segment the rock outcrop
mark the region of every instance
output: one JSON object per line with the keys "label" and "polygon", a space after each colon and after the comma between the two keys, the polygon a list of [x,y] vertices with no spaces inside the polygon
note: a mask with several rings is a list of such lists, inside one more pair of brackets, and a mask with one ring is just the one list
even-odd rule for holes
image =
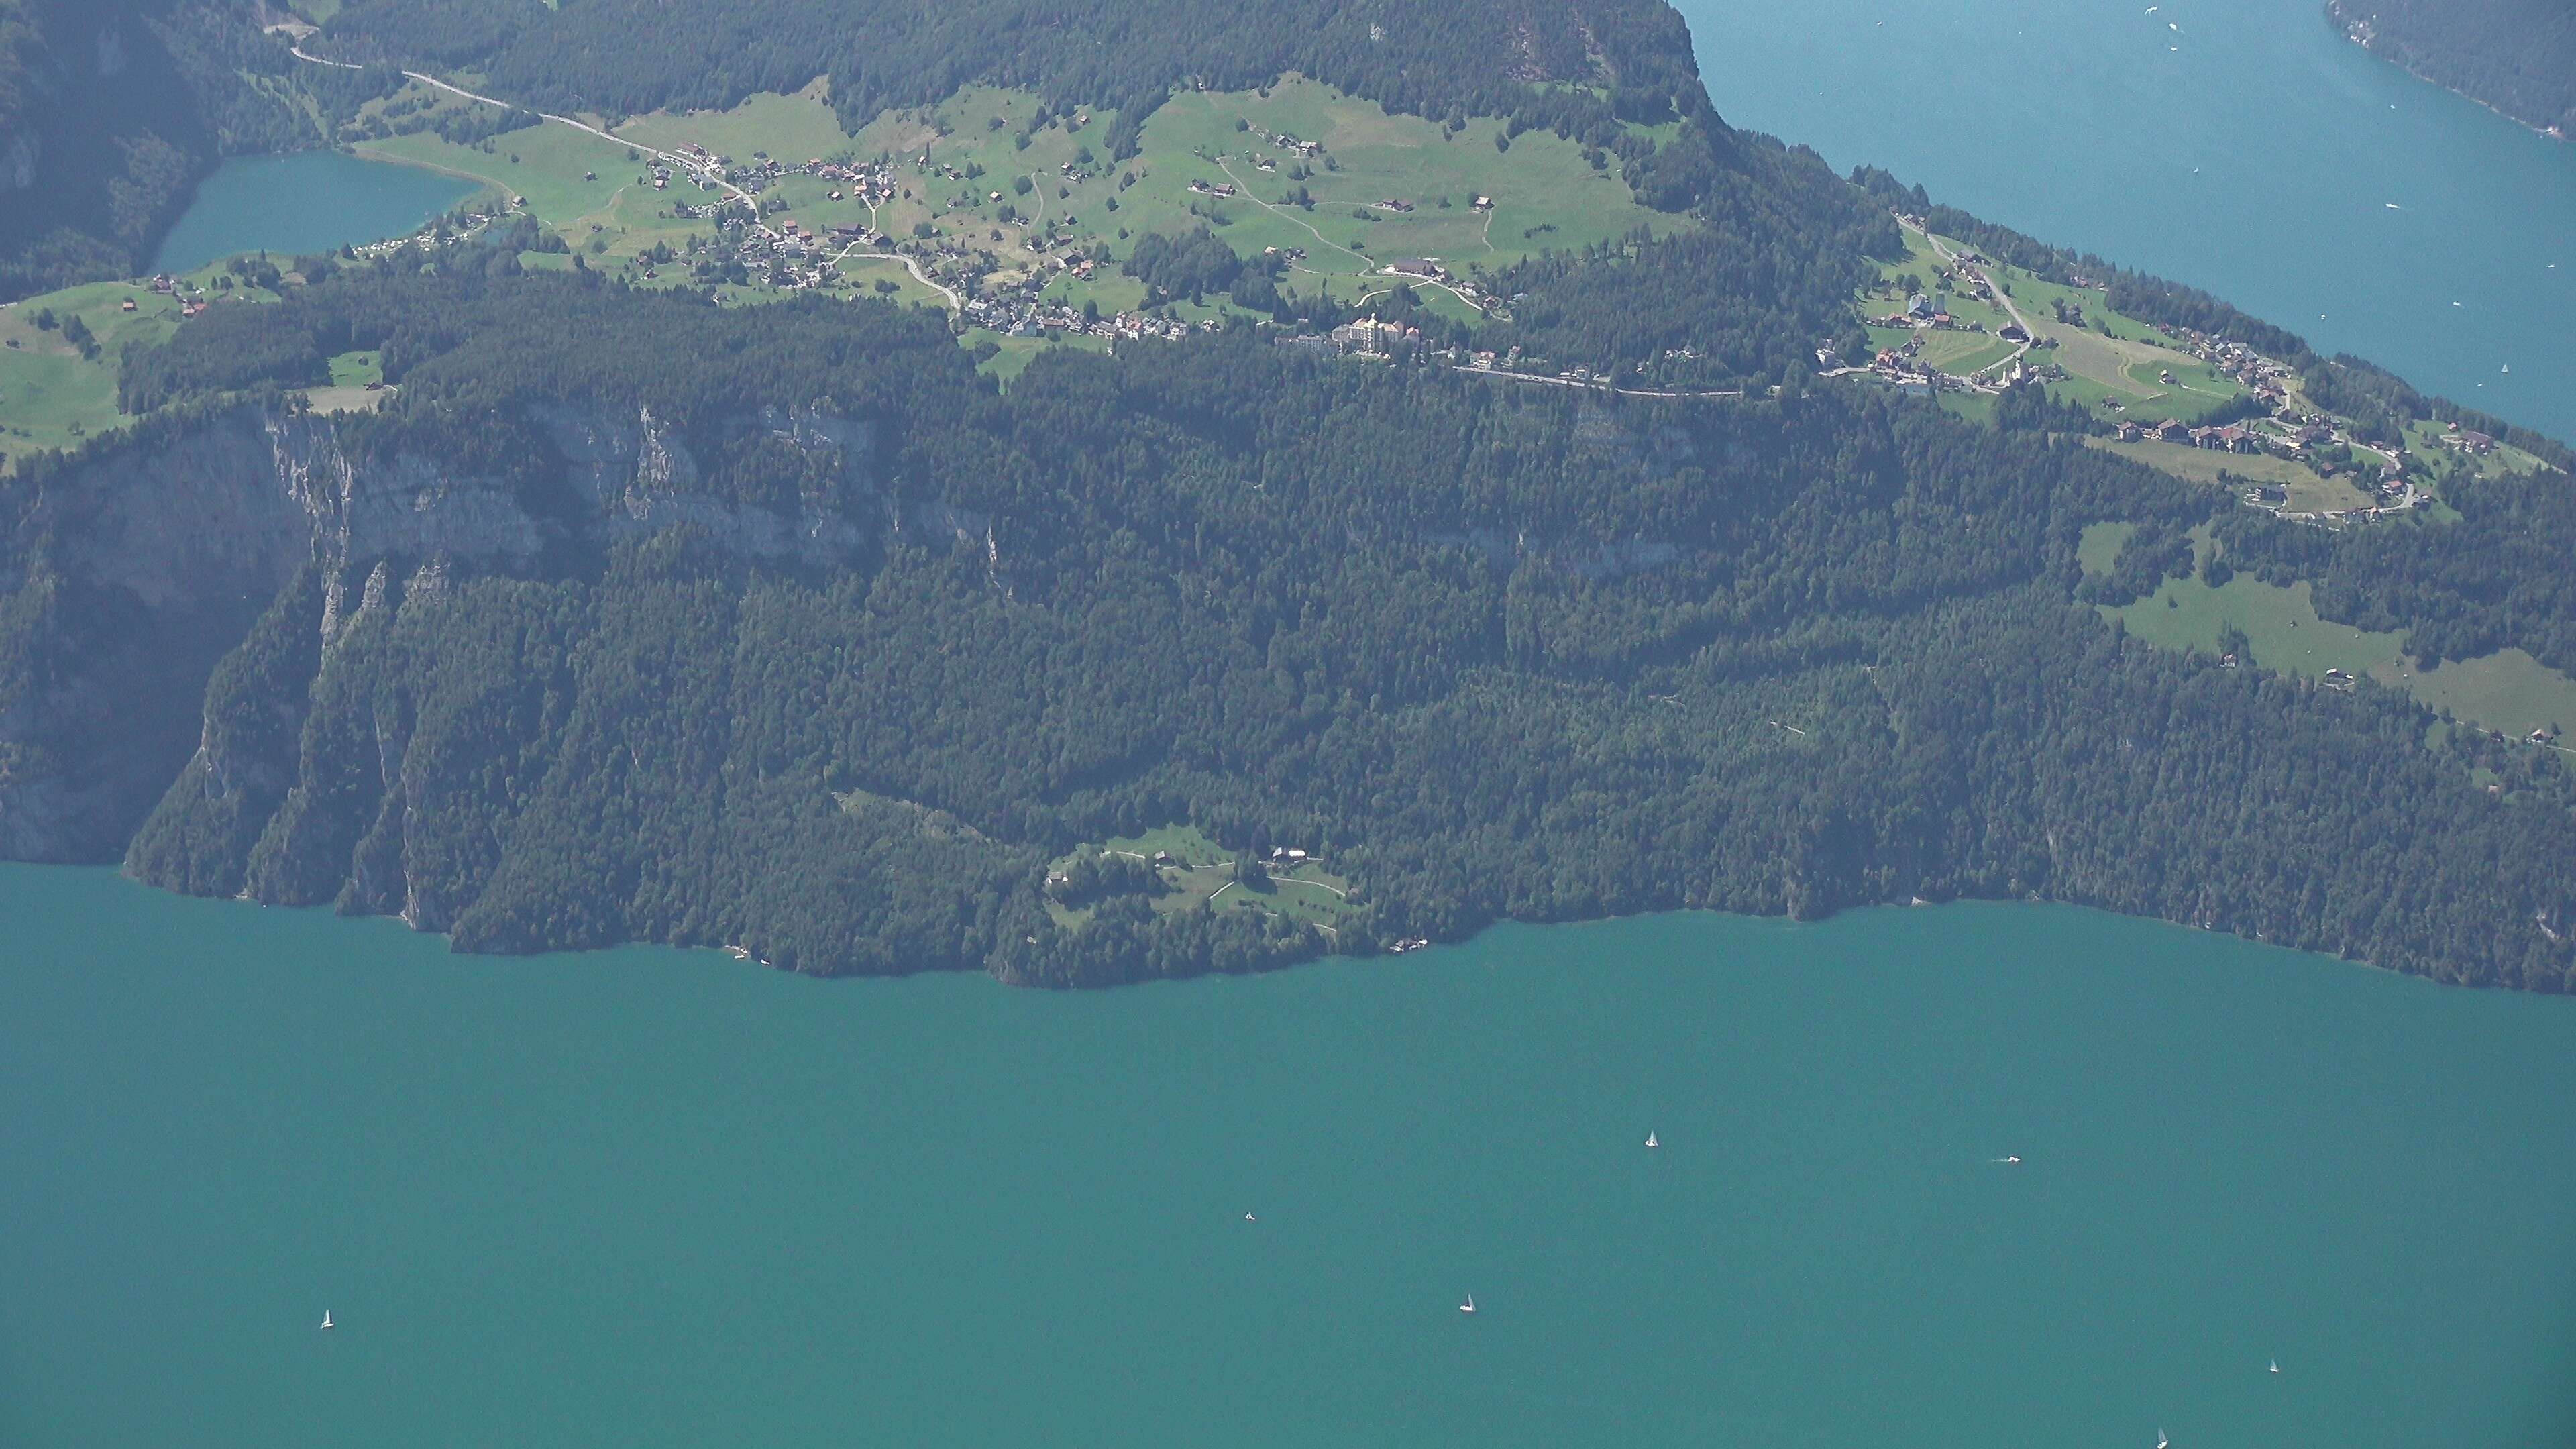
{"label": "rock outcrop", "polygon": [[[240,408],[137,441],[107,445],[26,487],[0,577],[0,858],[51,861],[114,860],[174,781],[219,792],[274,771],[274,763],[222,759],[223,737],[206,716],[208,680],[283,592],[309,570],[321,593],[315,628],[324,642],[340,635],[369,596],[439,587],[451,574],[539,576],[563,557],[592,556],[622,538],[685,527],[705,548],[787,568],[858,562],[890,534],[968,535],[984,547],[990,521],[928,504],[904,514],[876,487],[876,428],[868,421],[773,407],[725,421],[695,444],[649,410],[547,406],[527,419],[556,455],[514,478],[462,471],[426,455],[355,448],[333,419]],[[731,457],[741,450],[789,450],[811,483],[794,503],[730,495]]]}

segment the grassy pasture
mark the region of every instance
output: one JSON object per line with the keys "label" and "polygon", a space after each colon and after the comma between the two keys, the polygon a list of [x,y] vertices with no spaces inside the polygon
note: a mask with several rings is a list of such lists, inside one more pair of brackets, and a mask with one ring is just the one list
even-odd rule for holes
{"label": "grassy pasture", "polygon": [[2346,477],[2324,478],[2303,463],[2266,454],[2235,454],[2152,440],[2125,442],[2099,437],[2085,437],[2084,444],[2131,459],[2190,481],[2216,485],[2222,473],[2250,481],[2279,484],[2288,492],[2288,511],[2338,511],[2369,506],[2374,500]]}
{"label": "grassy pasture", "polygon": [[[2401,634],[2368,631],[2319,618],[2305,580],[2282,589],[2240,573],[2216,589],[2197,576],[2166,580],[2154,595],[2103,614],[2118,618],[2130,634],[2159,647],[2216,654],[2222,629],[2232,627],[2246,636],[2254,665],[2316,679],[2335,668],[2404,690],[2430,708],[2449,710],[2456,717],[2518,738],[2540,726],[2576,725],[2576,682],[2516,648],[2427,670],[2405,652]],[[2088,528],[2084,546],[2094,546],[2093,531]]]}
{"label": "grassy pasture", "polygon": [[[1144,232],[1178,233],[1205,223],[1247,258],[1273,248],[1306,252],[1283,275],[1284,286],[1357,302],[1393,289],[1384,267],[1398,256],[1433,256],[1457,272],[1500,267],[1543,251],[1612,241],[1640,229],[1661,235],[1688,224],[1638,205],[1614,164],[1595,172],[1576,145],[1544,132],[1525,133],[1498,151],[1499,122],[1477,121],[1456,132],[1292,76],[1263,91],[1180,93],[1157,110],[1140,136],[1140,155],[1113,165],[1106,154],[1111,111],[1051,116],[1032,129],[1041,100],[1028,92],[969,86],[934,106],[884,114],[855,134],[843,132],[818,83],[794,95],[760,94],[724,112],[652,113],[619,122],[614,143],[553,123],[462,147],[425,132],[362,143],[361,155],[453,173],[527,202],[527,211],[601,266],[637,269],[636,257],[661,242],[680,250],[713,227],[665,215],[675,203],[715,199],[686,182],[658,192],[636,179],[646,166],[623,142],[665,150],[696,144],[748,168],[760,154],[793,166],[814,159],[891,160],[898,194],[873,209],[814,176],[786,175],[763,192],[763,205],[813,231],[860,224],[909,241],[923,229],[949,247],[986,256],[996,284],[1038,280],[1046,297],[1114,312],[1140,305],[1143,289],[1110,264],[1079,280],[1053,263],[1070,250],[1096,258],[1126,254]],[[1475,311],[1437,285],[1415,284],[1425,304],[1466,321]],[[1323,155],[1305,159],[1267,139],[1282,132],[1322,145]],[[847,270],[864,294],[892,268]],[[905,276],[894,294],[906,300],[936,300]],[[2000,354],[1976,344],[1978,366]],[[756,286],[729,301],[766,295]]]}
{"label": "grassy pasture", "polygon": [[1918,358],[1927,368],[1955,375],[1970,375],[2009,359],[2017,349],[1989,333],[1949,331],[1928,331],[1922,334],[1923,346]]}
{"label": "grassy pasture", "polygon": [[[118,359],[127,347],[164,341],[180,323],[181,301],[128,282],[112,281],[86,284],[0,306],[0,462],[37,451],[74,447],[86,438],[134,421],[115,406]],[[220,307],[274,300],[274,293],[238,286],[230,292],[208,293]],[[95,358],[85,357],[64,335],[62,325],[77,316],[98,344]],[[49,331],[35,325],[38,312],[53,311],[58,325]],[[208,268],[183,279],[209,285],[220,268]],[[130,299],[136,310],[123,310]]]}
{"label": "grassy pasture", "polygon": [[2429,706],[2448,709],[2456,716],[2520,738],[2537,728],[2548,728],[2554,733],[2576,726],[2576,681],[2546,666],[2518,647],[2472,660],[2447,662],[2427,672],[2409,658],[2373,669],[2374,677],[2407,690]]}
{"label": "grassy pasture", "polygon": [[2231,627],[2246,635],[2254,661],[2264,668],[2316,678],[2333,668],[2361,675],[2404,657],[2399,635],[2370,632],[2320,619],[2311,602],[2310,587],[2304,580],[2285,588],[2268,585],[2248,574],[2240,574],[2214,589],[2198,577],[2166,580],[2155,594],[2106,613],[2118,617],[2131,634],[2159,647],[2216,654],[2222,630]]}
{"label": "grassy pasture", "polygon": [[2122,521],[2106,521],[2088,525],[2081,531],[2077,552],[2079,566],[2084,573],[2097,576],[2108,575],[2116,564],[2117,558],[2137,529],[2138,524]]}
{"label": "grassy pasture", "polygon": [[612,129],[620,136],[657,149],[672,150],[691,142],[719,154],[730,155],[738,165],[750,165],[758,152],[794,166],[810,159],[829,159],[859,144],[842,129],[819,81],[792,95],[767,93],[751,96],[729,111],[657,112],[633,118]]}
{"label": "grassy pasture", "polygon": [[[1149,861],[1159,852],[1168,852],[1171,862],[1160,872],[1165,889],[1151,901],[1153,910],[1164,914],[1206,906],[1218,910],[1257,910],[1330,929],[1347,909],[1348,881],[1313,863],[1274,875],[1265,887],[1256,889],[1235,883],[1233,868],[1236,853],[1212,841],[1193,826],[1162,826],[1131,837],[1115,837],[1100,843],[1098,849]],[[1050,903],[1050,912],[1061,925],[1077,926],[1090,915],[1087,910],[1068,910]],[[1061,869],[1072,857],[1058,859],[1051,868]]]}
{"label": "grassy pasture", "polygon": [[663,240],[678,248],[689,234],[710,232],[708,224],[673,220],[660,214],[676,201],[713,199],[693,186],[675,184],[669,192],[657,192],[636,180],[646,163],[626,159],[631,148],[558,124],[550,123],[498,136],[472,146],[460,146],[426,131],[359,144],[354,150],[363,157],[420,166],[483,183],[501,197],[526,197],[528,213],[576,247],[585,247],[594,238],[606,241],[605,255],[632,256]]}

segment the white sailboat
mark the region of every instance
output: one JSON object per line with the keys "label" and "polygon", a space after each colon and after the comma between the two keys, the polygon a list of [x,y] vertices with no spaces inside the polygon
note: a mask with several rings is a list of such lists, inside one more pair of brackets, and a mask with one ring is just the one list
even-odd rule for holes
{"label": "white sailboat", "polygon": [[2165,1432],[2160,1428],[2158,1432],[2158,1443],[2155,1449],[2169,1449],[2169,1440]]}
{"label": "white sailboat", "polygon": [[1659,1147],[1659,1143],[1656,1134],[1651,1131],[1645,1141],[1644,1146],[1649,1149],[1655,1149]]}
{"label": "white sailboat", "polygon": [[318,1327],[322,1330],[332,1330],[335,1326],[331,1312],[327,1308]]}
{"label": "white sailboat", "polygon": [[2282,1372],[2276,1358],[2270,1361],[2268,1367],[2268,1371],[2273,1374],[2277,1375]]}
{"label": "white sailboat", "polygon": [[1471,1293],[1460,1306],[1459,1311],[1463,1314],[1473,1315],[1477,1310]]}

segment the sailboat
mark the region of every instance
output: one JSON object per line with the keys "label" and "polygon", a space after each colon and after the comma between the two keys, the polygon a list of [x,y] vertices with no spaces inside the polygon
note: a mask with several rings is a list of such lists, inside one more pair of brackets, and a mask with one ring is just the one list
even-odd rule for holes
{"label": "sailboat", "polygon": [[2277,1375],[2282,1372],[2276,1358],[2270,1361],[2268,1367],[2268,1371],[2273,1374]]}
{"label": "sailboat", "polygon": [[2160,1428],[2158,1432],[2158,1443],[2155,1449],[2169,1449],[2169,1440],[2165,1432]]}
{"label": "sailboat", "polygon": [[327,1308],[318,1327],[322,1330],[332,1330],[335,1326],[331,1312]]}
{"label": "sailboat", "polygon": [[1473,1315],[1477,1310],[1471,1293],[1460,1306],[1459,1311],[1463,1314]]}
{"label": "sailboat", "polygon": [[1660,1147],[1656,1134],[1651,1131],[1644,1144],[1647,1149],[1654,1149]]}

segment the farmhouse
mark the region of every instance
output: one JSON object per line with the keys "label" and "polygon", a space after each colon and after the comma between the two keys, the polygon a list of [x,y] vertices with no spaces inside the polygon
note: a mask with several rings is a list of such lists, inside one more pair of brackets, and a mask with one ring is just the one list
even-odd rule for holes
{"label": "farmhouse", "polygon": [[2445,446],[2473,456],[2484,456],[2492,453],[2496,446],[2496,439],[2482,432],[2458,429],[2454,424],[2454,430],[2445,434],[2441,441]]}

